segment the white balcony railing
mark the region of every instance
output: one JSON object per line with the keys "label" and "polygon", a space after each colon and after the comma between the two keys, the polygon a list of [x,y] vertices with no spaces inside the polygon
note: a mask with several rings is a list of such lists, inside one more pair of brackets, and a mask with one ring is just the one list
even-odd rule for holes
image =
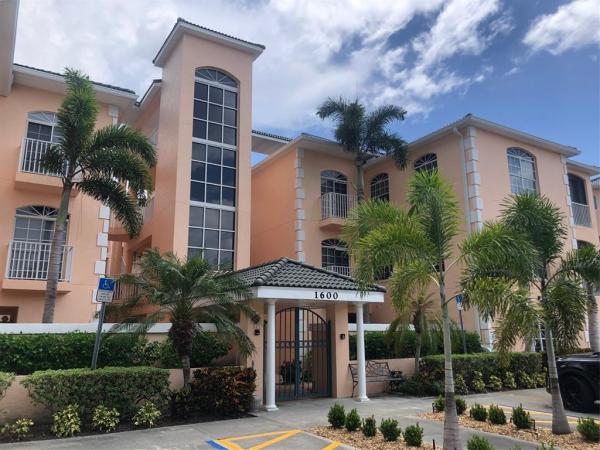
{"label": "white balcony railing", "polygon": [[[48,275],[51,243],[42,242],[10,241],[8,250],[6,272],[6,278],[12,279],[35,280],[46,280]],[[61,269],[59,279],[61,281],[71,281],[71,275],[73,251],[73,247],[64,245],[62,249]]]}
{"label": "white balcony railing", "polygon": [[39,174],[60,177],[66,172],[66,168],[63,172],[53,172],[43,169],[41,163],[41,158],[45,155],[52,144],[51,142],[29,138],[25,138],[22,143],[19,169],[23,172]]}
{"label": "white balcony railing", "polygon": [[348,217],[349,211],[357,205],[357,197],[354,195],[341,194],[332,192],[321,195],[321,219],[336,218],[340,218],[344,219]]}
{"label": "white balcony railing", "polygon": [[591,227],[591,219],[590,210],[588,205],[572,202],[571,205],[572,207],[573,217],[575,225],[578,225],[587,227]]}
{"label": "white balcony railing", "polygon": [[348,266],[326,266],[325,269],[336,273],[341,275],[348,276],[350,277],[352,272],[350,267]]}

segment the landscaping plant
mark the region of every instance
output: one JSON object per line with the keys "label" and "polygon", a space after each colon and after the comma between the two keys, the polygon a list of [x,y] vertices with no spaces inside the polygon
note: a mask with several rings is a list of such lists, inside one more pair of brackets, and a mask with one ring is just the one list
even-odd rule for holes
{"label": "landscaping plant", "polygon": [[498,376],[494,375],[490,375],[489,380],[487,384],[487,389],[491,391],[501,391],[503,386],[501,380]]}
{"label": "landscaping plant", "polygon": [[467,395],[469,392],[469,390],[463,376],[459,374],[455,374],[455,390],[456,394],[463,395]]}
{"label": "landscaping plant", "polygon": [[179,390],[175,390],[171,392],[170,401],[170,409],[172,418],[187,419],[193,414],[195,407],[191,387],[185,387]]}
{"label": "landscaping plant", "polygon": [[100,109],[92,82],[79,71],[67,69],[64,75],[67,91],[57,114],[58,141],[49,147],[41,159],[41,167],[48,172],[61,174],[62,191],[50,249],[46,290],[42,323],[53,323],[59,277],[63,263],[63,246],[66,241],[69,206],[73,191],[78,191],[108,206],[125,228],[131,237],[136,237],[140,232],[143,222],[143,211],[153,187],[151,168],[156,165],[156,150],[144,133],[122,123],[96,128],[96,121]]}
{"label": "landscaping plant", "polygon": [[100,405],[94,409],[92,417],[92,425],[94,429],[98,429],[105,432],[110,432],[114,431],[117,427],[119,423],[120,419],[120,414],[116,408],[109,408],[103,405]]}
{"label": "landscaping plant", "polygon": [[401,434],[401,429],[398,425],[398,421],[394,419],[390,418],[386,418],[381,421],[379,429],[382,434],[385,441],[396,441]]}
{"label": "landscaping plant", "polygon": [[12,438],[17,440],[21,440],[25,438],[29,435],[31,428],[34,424],[33,420],[26,418],[20,418],[11,424],[7,424],[0,428],[0,434],[8,435]]}
{"label": "landscaping plant", "polygon": [[508,389],[516,389],[517,387],[516,382],[514,376],[511,372],[506,372],[504,378],[503,383],[505,388]]}
{"label": "landscaping plant", "polygon": [[330,407],[328,414],[328,421],[330,425],[334,428],[338,429],[343,427],[345,423],[345,419],[346,415],[344,406],[337,403],[333,403],[335,404]]}
{"label": "landscaping plant", "polygon": [[505,425],[507,422],[506,416],[503,409],[501,407],[492,404],[489,408],[488,413],[488,417],[491,424],[500,425]]}
{"label": "landscaping plant", "polygon": [[523,371],[518,371],[516,379],[518,388],[528,389],[532,389],[536,387],[536,381],[527,373]]}
{"label": "landscaping plant", "polygon": [[521,404],[517,407],[512,407],[512,413],[511,422],[515,425],[517,429],[530,429],[534,426],[529,412],[525,411]]}
{"label": "landscaping plant", "polygon": [[423,428],[419,426],[418,421],[415,425],[411,425],[406,427],[403,433],[403,437],[405,442],[407,446],[412,447],[420,447],[423,442],[423,436],[424,432]]}
{"label": "landscaping plant", "polygon": [[483,437],[477,435],[473,435],[467,442],[467,450],[495,450],[488,440]]}
{"label": "landscaping plant", "polygon": [[476,393],[480,393],[485,392],[486,388],[486,385],[484,381],[482,373],[479,371],[474,371],[473,374],[470,385],[470,390]]}
{"label": "landscaping plant", "polygon": [[344,425],[347,431],[351,432],[355,431],[359,429],[361,424],[361,420],[357,410],[353,409],[346,415]]}
{"label": "landscaping plant", "polygon": [[532,377],[535,387],[545,387],[546,385],[546,373],[544,372],[540,372],[538,373],[534,373]]}
{"label": "landscaping plant", "polygon": [[465,400],[459,397],[457,397],[455,401],[456,408],[457,412],[458,415],[462,415],[466,410],[467,409],[467,405]]}
{"label": "landscaping plant", "polygon": [[256,387],[256,371],[251,368],[228,367],[202,368],[194,371],[194,380],[191,386],[194,408],[205,415],[214,416],[233,417],[242,415],[251,409]]}
{"label": "landscaping plant", "polygon": [[470,415],[474,420],[482,422],[486,422],[488,416],[488,412],[486,408],[482,405],[475,403],[470,409]]}
{"label": "landscaping plant", "polygon": [[443,412],[445,409],[445,402],[444,397],[440,394],[434,401],[432,405],[432,408],[434,412]]}
{"label": "landscaping plant", "polygon": [[79,406],[76,404],[71,404],[54,414],[53,415],[53,423],[51,429],[52,433],[59,437],[59,438],[70,437],[81,431],[81,421],[79,413]]}
{"label": "landscaping plant", "polygon": [[373,415],[369,417],[368,417],[363,420],[362,427],[362,432],[365,437],[373,437],[375,436],[377,432],[377,428],[376,421]]}
{"label": "landscaping plant", "polygon": [[593,442],[600,442],[600,424],[595,421],[592,417],[585,418],[578,418],[577,430],[586,441]]}
{"label": "landscaping plant", "polygon": [[139,426],[146,427],[150,428],[154,426],[161,415],[160,409],[152,402],[148,401],[143,404],[138,410],[134,416],[133,421],[134,425]]}

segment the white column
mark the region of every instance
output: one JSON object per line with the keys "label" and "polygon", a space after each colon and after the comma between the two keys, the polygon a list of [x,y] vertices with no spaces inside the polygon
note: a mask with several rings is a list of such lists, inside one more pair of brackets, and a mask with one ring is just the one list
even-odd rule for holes
{"label": "white column", "polygon": [[278,409],[275,403],[275,389],[276,385],[275,376],[276,376],[275,369],[275,319],[276,313],[275,300],[269,299],[267,302],[267,336],[265,353],[266,351],[266,367],[264,377],[265,377],[266,403],[263,408],[267,411],[274,411]]}
{"label": "white column", "polygon": [[364,333],[363,312],[363,303],[355,303],[356,314],[357,336],[357,356],[358,378],[358,396],[356,400],[360,402],[368,401],[366,385],[366,374],[365,369],[366,365],[365,358]]}

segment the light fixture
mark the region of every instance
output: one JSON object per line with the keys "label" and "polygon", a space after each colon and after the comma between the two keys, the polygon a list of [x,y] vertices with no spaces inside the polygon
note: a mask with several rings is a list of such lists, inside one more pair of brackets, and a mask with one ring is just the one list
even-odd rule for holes
{"label": "light fixture", "polygon": [[345,333],[341,333],[340,336],[340,340],[345,340],[346,336],[346,335]]}

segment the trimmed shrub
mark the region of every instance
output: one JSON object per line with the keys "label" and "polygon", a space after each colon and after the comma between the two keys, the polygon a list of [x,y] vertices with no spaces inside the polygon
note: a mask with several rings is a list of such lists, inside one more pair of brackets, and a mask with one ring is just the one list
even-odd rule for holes
{"label": "trimmed shrub", "polygon": [[390,418],[386,418],[381,421],[379,429],[382,434],[385,441],[396,441],[400,435],[402,431],[398,425],[398,421],[394,419]]}
{"label": "trimmed shrub", "polygon": [[465,400],[459,397],[457,397],[456,396],[455,401],[457,412],[458,415],[462,415],[466,410],[467,409],[467,405]]}
{"label": "trimmed shrub", "polygon": [[503,425],[507,423],[506,415],[505,415],[504,411],[501,407],[491,404],[488,411],[488,416],[490,423],[497,425]]}
{"label": "trimmed shrub", "polygon": [[476,393],[478,393],[485,392],[486,388],[486,385],[484,381],[482,373],[479,371],[474,371],[470,383],[470,390]]}
{"label": "trimmed shrub", "polygon": [[251,368],[225,367],[221,368],[204,368],[194,371],[194,378],[191,389],[194,405],[202,414],[229,417],[241,415],[250,411],[254,398],[256,374],[255,370]]}
{"label": "trimmed shrub", "polygon": [[117,427],[119,423],[120,419],[119,420],[120,414],[116,408],[108,408],[104,405],[100,405],[94,409],[92,417],[92,425],[94,429],[99,429],[105,432],[110,432],[114,431]]}
{"label": "trimmed shrub", "polygon": [[406,444],[410,447],[420,447],[423,442],[423,436],[424,430],[419,425],[417,421],[416,425],[411,425],[406,427],[403,433],[403,437]]}
{"label": "trimmed shrub", "polygon": [[444,396],[440,394],[434,401],[432,404],[432,409],[436,412],[443,412],[445,409],[445,400]]}
{"label": "trimmed shrub", "polygon": [[525,411],[521,404],[517,407],[512,409],[512,415],[511,420],[514,425],[519,429],[528,429],[532,428],[533,424],[532,420],[529,413]]}
{"label": "trimmed shrub", "polygon": [[517,387],[516,382],[513,373],[507,371],[504,375],[503,380],[503,384],[505,388],[510,390],[518,388]]}
{"label": "trimmed shrub", "polygon": [[372,416],[364,419],[362,425],[362,432],[365,437],[373,437],[376,435],[377,431],[376,421],[373,415]]}
{"label": "trimmed shrub", "polygon": [[135,410],[138,403],[143,400],[152,401],[161,406],[168,397],[169,375],[168,370],[148,367],[135,367],[133,368],[104,368],[95,370],[85,369],[51,370],[36,372],[28,376],[22,381],[34,403],[45,406],[52,412],[63,409],[72,404],[78,404],[80,412],[86,417],[90,416],[94,408],[100,404],[110,404],[126,417],[130,417]]}
{"label": "trimmed shrub", "polygon": [[454,376],[455,389],[455,393],[461,395],[466,395],[470,392],[465,381],[462,375],[459,374]]}
{"label": "trimmed shrub", "polygon": [[532,378],[535,385],[535,387],[545,387],[546,385],[546,372],[541,372],[533,374]]}
{"label": "trimmed shrub", "polygon": [[[8,371],[23,375],[42,370],[55,369],[88,368],[92,357],[95,333],[74,332],[65,334],[36,334],[32,335],[10,334],[0,334],[0,371]],[[181,366],[170,341],[148,343],[144,336],[137,336],[125,333],[106,335],[102,340],[99,356],[98,367],[115,367],[160,366],[166,368],[177,368]],[[191,358],[192,367],[207,367],[214,359],[225,355],[231,347],[215,334],[206,332],[198,334],[194,339]]]}
{"label": "trimmed shrub", "polygon": [[578,432],[586,441],[593,442],[600,442],[600,424],[596,423],[592,417],[588,417],[586,418],[579,418],[578,423],[576,428]]}
{"label": "trimmed shrub", "polygon": [[346,415],[344,425],[347,431],[351,432],[355,431],[359,429],[361,424],[361,420],[357,410],[353,409]]}
{"label": "trimmed shrub", "polygon": [[519,371],[516,376],[517,386],[520,388],[531,389],[536,387],[536,381],[527,373],[523,371]]}
{"label": "trimmed shrub", "polygon": [[154,426],[161,415],[160,409],[152,402],[148,401],[143,404],[138,410],[134,416],[133,421],[134,425],[144,427],[150,428]]}
{"label": "trimmed shrub", "polygon": [[398,392],[413,396],[417,396],[438,395],[444,392],[443,385],[436,381],[432,381],[419,375],[408,379],[405,382],[398,385],[397,392]]}
{"label": "trimmed shrub", "polygon": [[470,415],[474,420],[482,422],[486,422],[488,415],[487,409],[483,406],[479,404],[475,403],[470,409]]}
{"label": "trimmed shrub", "polygon": [[170,409],[172,418],[186,419],[193,415],[195,411],[194,400],[191,389],[192,388],[188,387],[180,390],[175,390],[171,392],[170,401]]}
{"label": "trimmed shrub", "polygon": [[63,409],[53,414],[53,424],[51,428],[52,433],[59,437],[59,438],[70,437],[81,431],[81,421],[79,413],[79,406],[76,404],[71,404]]}
{"label": "trimmed shrub", "polygon": [[490,375],[487,385],[487,389],[491,391],[501,391],[503,386],[501,380],[498,376],[494,375]]}
{"label": "trimmed shrub", "polygon": [[345,422],[345,410],[344,406],[337,403],[333,403],[335,404],[330,407],[328,414],[328,421],[330,425],[334,428],[338,429],[343,427]]}
{"label": "trimmed shrub", "polygon": [[33,420],[26,418],[18,418],[15,422],[11,424],[7,424],[0,428],[0,434],[6,435],[12,438],[17,440],[21,440],[27,437],[30,433],[31,428],[34,424]]}
{"label": "trimmed shrub", "polygon": [[477,435],[473,435],[467,442],[467,450],[495,450],[488,440],[483,437]]}

